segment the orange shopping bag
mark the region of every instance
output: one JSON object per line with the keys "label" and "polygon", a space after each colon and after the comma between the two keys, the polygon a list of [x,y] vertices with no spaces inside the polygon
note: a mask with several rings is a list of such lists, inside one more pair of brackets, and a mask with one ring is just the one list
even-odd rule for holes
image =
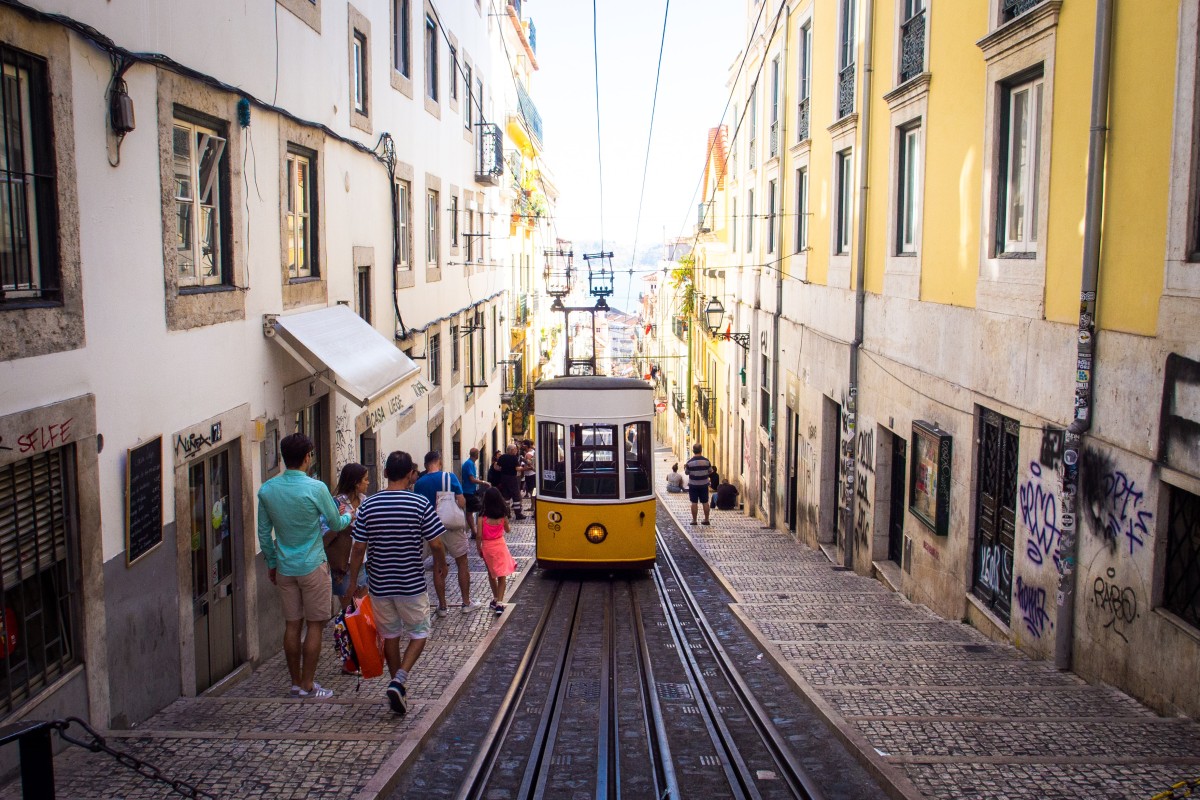
{"label": "orange shopping bag", "polygon": [[345,625],[351,639],[361,675],[365,678],[373,678],[383,674],[383,646],[375,625],[369,595],[356,602],[356,607],[345,615]]}

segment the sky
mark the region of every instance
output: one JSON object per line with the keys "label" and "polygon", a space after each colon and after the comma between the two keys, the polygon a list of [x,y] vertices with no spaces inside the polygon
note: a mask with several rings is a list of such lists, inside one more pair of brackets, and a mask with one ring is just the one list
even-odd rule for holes
{"label": "sky", "polygon": [[[637,251],[672,237],[692,233],[709,129],[719,123],[727,99],[728,68],[740,51],[745,29],[745,4],[739,0],[596,0],[601,149],[597,147],[597,131],[592,4],[586,0],[524,0],[524,12],[537,28],[538,67],[531,93],[543,120],[545,156],[560,192],[555,218],[560,237],[574,241],[601,241],[630,247],[637,237]],[[665,4],[670,1],[660,82],[640,226],[638,212]],[[598,148],[603,160],[603,223],[601,217]]]}

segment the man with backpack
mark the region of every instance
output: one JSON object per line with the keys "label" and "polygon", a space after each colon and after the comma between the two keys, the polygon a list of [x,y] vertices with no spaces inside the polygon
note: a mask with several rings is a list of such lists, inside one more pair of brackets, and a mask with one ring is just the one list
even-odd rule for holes
{"label": "man with backpack", "polygon": [[[461,612],[468,613],[481,609],[482,603],[470,600],[470,572],[467,553],[469,544],[466,519],[464,511],[466,504],[461,485],[453,472],[443,472],[440,451],[431,451],[424,457],[425,473],[415,483],[412,490],[430,500],[445,529],[442,539],[446,555],[455,560],[462,599]],[[440,560],[435,552],[433,576],[434,586],[438,599],[437,617],[444,617],[449,613],[445,591],[448,568],[444,555]]]}

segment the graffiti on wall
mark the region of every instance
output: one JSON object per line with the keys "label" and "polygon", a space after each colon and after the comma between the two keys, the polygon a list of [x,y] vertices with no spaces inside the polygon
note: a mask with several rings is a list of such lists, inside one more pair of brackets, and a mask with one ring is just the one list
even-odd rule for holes
{"label": "graffiti on wall", "polygon": [[1058,498],[1051,488],[1043,482],[1043,467],[1038,461],[1029,463],[1029,478],[1019,488],[1018,499],[1022,521],[1029,533],[1026,554],[1031,563],[1042,566],[1048,558],[1052,560],[1056,568],[1061,571],[1060,549],[1061,545],[1061,532],[1059,526],[1059,509]]}
{"label": "graffiti on wall", "polygon": [[1037,586],[1025,583],[1019,575],[1017,579],[1016,593],[1018,605],[1022,613],[1026,631],[1033,637],[1040,639],[1046,630],[1053,627],[1046,609],[1046,602],[1047,594],[1045,589]]}
{"label": "graffiti on wall", "polygon": [[339,473],[344,466],[357,460],[354,431],[354,424],[349,412],[347,403],[343,403],[336,416],[334,450],[335,473]]}
{"label": "graffiti on wall", "polygon": [[1138,616],[1138,598],[1137,593],[1132,586],[1124,585],[1116,579],[1116,570],[1112,567],[1108,567],[1104,575],[1095,577],[1092,586],[1092,603],[1099,611],[1101,618],[1105,620],[1103,627],[1113,632],[1127,643],[1128,639],[1125,633]]}
{"label": "graffiti on wall", "polygon": [[865,426],[857,434],[855,441],[857,472],[855,483],[855,511],[854,532],[856,545],[869,555],[872,523],[872,506],[869,482],[873,483],[875,470],[875,458],[874,431]]}
{"label": "graffiti on wall", "polygon": [[1144,490],[1133,478],[1115,467],[1108,455],[1089,449],[1083,453],[1081,474],[1084,508],[1091,518],[1093,533],[1101,538],[1111,552],[1127,547],[1130,556],[1145,545],[1154,516],[1146,499]]}
{"label": "graffiti on wall", "polygon": [[1007,550],[996,543],[984,546],[980,556],[979,583],[993,592],[1000,592],[1002,587],[1011,587],[1012,562]]}

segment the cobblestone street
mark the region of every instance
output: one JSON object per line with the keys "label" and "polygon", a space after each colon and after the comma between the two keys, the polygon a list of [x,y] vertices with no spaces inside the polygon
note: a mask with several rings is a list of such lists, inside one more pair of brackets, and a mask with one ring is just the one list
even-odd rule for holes
{"label": "cobblestone street", "polygon": [[[1045,662],[1032,660],[1010,645],[993,642],[970,626],[941,618],[871,579],[835,568],[823,552],[795,544],[784,532],[764,529],[761,520],[734,512],[712,511],[711,526],[691,525],[688,496],[659,493],[659,497],[738,602],[733,608],[800,689],[882,777],[910,798],[974,798],[978,800],[1070,798],[1146,799],[1180,780],[1200,775],[1200,725],[1183,718],[1162,718],[1118,690],[1090,684]],[[665,475],[675,457],[660,451],[656,474]]]}
{"label": "cobblestone street", "polygon": [[[447,600],[453,606],[449,616],[434,620],[434,632],[409,682],[410,711],[401,719],[392,714],[383,698],[384,677],[366,681],[341,674],[332,649],[331,627],[327,627],[316,679],[336,692],[331,701],[306,701],[286,697],[289,682],[282,651],[268,660],[245,679],[220,694],[180,699],[132,730],[108,732],[108,743],[158,767],[169,778],[185,781],[218,798],[376,798],[407,761],[425,734],[443,714],[507,617],[498,619],[485,608],[466,616],[453,608],[460,598],[453,567],[447,583]],[[70,748],[57,755],[54,762],[58,797],[136,800],[167,797],[169,789],[145,779],[106,756]],[[523,577],[533,554],[533,523],[516,523],[508,540]],[[485,602],[490,598],[483,563],[471,548],[472,596]],[[4,800],[21,797],[18,780],[0,793]],[[432,599],[431,573],[426,574]]]}

